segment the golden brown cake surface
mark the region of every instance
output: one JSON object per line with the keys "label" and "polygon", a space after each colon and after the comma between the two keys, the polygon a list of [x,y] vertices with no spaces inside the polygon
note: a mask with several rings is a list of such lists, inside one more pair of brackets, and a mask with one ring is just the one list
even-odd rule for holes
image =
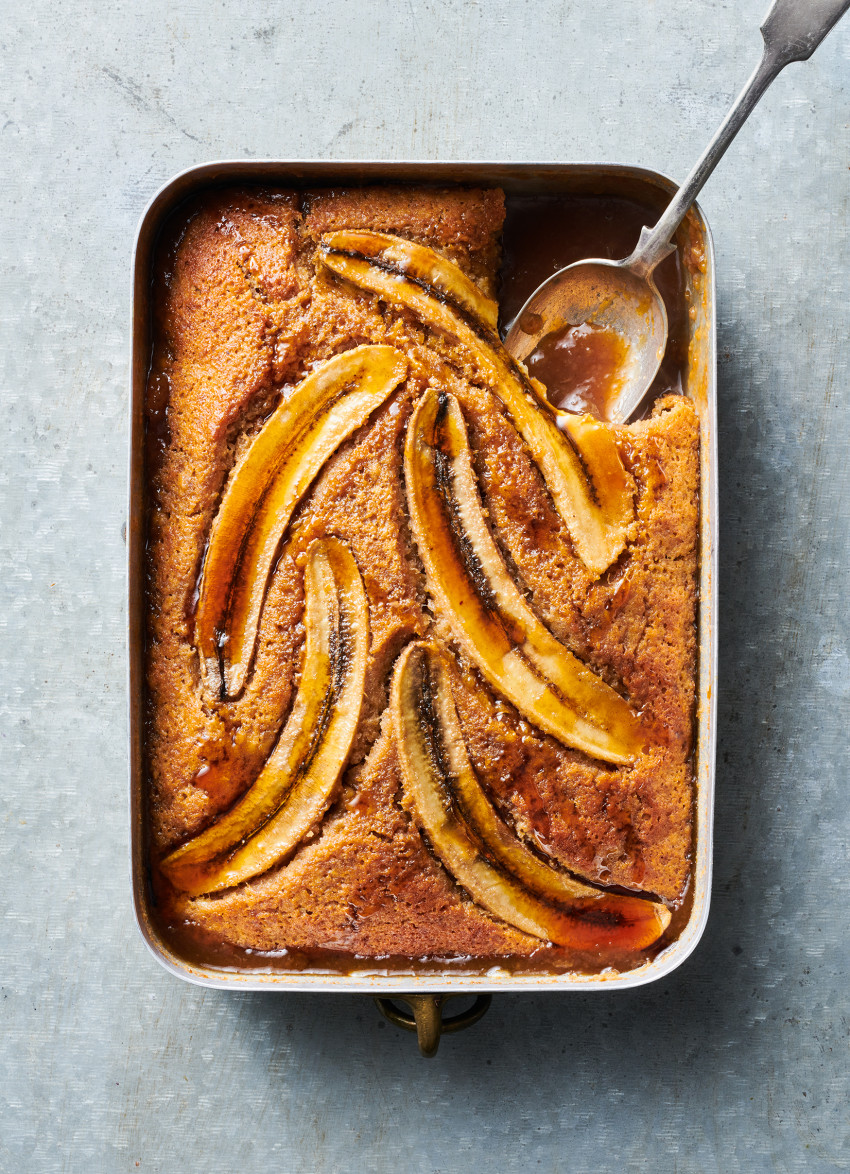
{"label": "golden brown cake surface", "polygon": [[[229,944],[254,951],[332,951],[361,956],[537,958],[543,942],[490,914],[456,883],[419,831],[401,792],[398,750],[387,706],[390,677],[400,652],[414,639],[428,637],[450,653],[452,692],[471,765],[497,810],[527,842],[581,879],[653,895],[676,908],[687,892],[692,852],[692,727],[694,710],[698,425],[690,400],[668,396],[647,419],[613,431],[623,465],[634,484],[635,512],[625,552],[600,576],[583,564],[523,439],[462,345],[431,329],[409,311],[329,278],[317,264],[317,243],[330,231],[364,228],[419,241],[455,263],[489,295],[495,291],[504,198],[497,190],[366,189],[332,192],[218,191],[184,214],[161,258],[155,286],[156,340],[148,396],[151,487],[147,660],[150,839],[158,901],[165,923],[191,925]],[[404,440],[413,409],[429,385],[454,395],[463,411],[483,502],[511,574],[549,630],[603,680],[628,697],[646,735],[640,754],[628,765],[605,764],[542,733],[484,681],[431,601],[409,524],[403,472]],[[368,600],[370,637],[363,708],[345,774],[328,811],[293,853],[261,876],[219,893],[189,898],[157,871],[158,862],[233,806],[258,776],[292,707],[304,653],[304,566],[312,543],[329,535],[347,544],[359,568]],[[361,344],[390,344],[411,360],[408,376],[326,463],[295,511],[263,605],[255,663],[242,693],[224,700],[205,684],[194,632],[198,583],[210,530],[231,472],[280,400],[324,360]],[[545,959],[591,967],[595,962],[549,946]],[[609,955],[604,961],[626,967],[641,959]]]}

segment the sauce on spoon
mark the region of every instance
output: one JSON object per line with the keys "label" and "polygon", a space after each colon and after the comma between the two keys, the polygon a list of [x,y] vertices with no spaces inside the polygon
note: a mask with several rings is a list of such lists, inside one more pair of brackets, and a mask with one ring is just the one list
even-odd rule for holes
{"label": "sauce on spoon", "polygon": [[550,389],[550,400],[554,406],[570,412],[589,413],[602,420],[608,417],[607,407],[609,402],[616,399],[622,387],[622,374],[628,354],[628,343],[617,331],[591,323],[568,325],[545,336],[525,362],[529,373]]}
{"label": "sauce on spoon", "polygon": [[[588,256],[613,258],[627,254],[643,225],[658,217],[658,205],[631,197],[563,194],[546,196],[509,195],[503,238],[504,261],[500,282],[501,333],[504,338],[529,295],[543,281],[560,268]],[[526,361],[530,373],[546,385],[550,401],[565,410],[590,413],[604,419],[606,404],[617,395],[617,371],[622,369],[627,354],[622,336],[597,328],[589,335],[579,336],[573,347],[558,347],[560,331],[547,336]],[[655,281],[666,303],[669,327],[667,350],[643,412],[650,412],[653,401],[671,392],[681,393],[687,360],[688,306],[685,294],[685,275],[678,252],[662,261],[655,273]],[[584,375],[570,373],[574,361],[584,365]]]}

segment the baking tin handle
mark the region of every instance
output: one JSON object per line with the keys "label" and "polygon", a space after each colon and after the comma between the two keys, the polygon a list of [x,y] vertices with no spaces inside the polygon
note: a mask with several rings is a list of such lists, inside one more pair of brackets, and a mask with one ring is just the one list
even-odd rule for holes
{"label": "baking tin handle", "polygon": [[[489,1008],[492,998],[490,994],[477,994],[471,1007],[460,1013],[443,1018],[442,1009],[449,998],[462,996],[446,994],[416,994],[397,994],[391,997],[374,996],[378,1008],[389,1021],[409,1031],[416,1031],[421,1055],[431,1058],[436,1054],[442,1033],[457,1031],[470,1026],[479,1021]],[[405,1013],[395,1005],[400,1001],[406,1003],[412,1009],[412,1014]]]}

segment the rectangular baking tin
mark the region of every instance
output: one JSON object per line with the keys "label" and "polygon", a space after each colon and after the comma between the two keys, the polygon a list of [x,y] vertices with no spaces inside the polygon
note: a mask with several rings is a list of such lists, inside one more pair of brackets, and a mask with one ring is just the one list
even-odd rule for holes
{"label": "rectangular baking tin", "polygon": [[156,959],[172,974],[196,984],[225,989],[366,993],[579,990],[614,990],[638,986],[665,976],[682,963],[697,945],[706,924],[710,900],[716,716],[717,646],[717,537],[716,344],[714,258],[710,231],[698,206],[692,210],[679,236],[700,246],[705,258],[704,271],[688,275],[691,315],[686,389],[698,409],[701,426],[701,490],[698,640],[698,693],[695,765],[696,789],[696,845],[691,916],[678,939],[657,958],[627,973],[545,975],[513,974],[497,968],[480,975],[419,973],[410,970],[389,974],[366,972],[351,973],[220,970],[193,965],[176,955],[158,933],[150,913],[145,835],[144,722],[145,527],[144,400],[151,349],[151,277],[155,243],[165,219],[184,200],[209,187],[265,184],[285,188],[343,187],[372,183],[457,184],[502,187],[507,194],[546,194],[629,195],[665,205],[676,186],[660,174],[636,167],[602,164],[532,163],[493,163],[220,161],[201,165],[178,174],[157,193],[141,219],[135,247],[130,400],[131,404],[128,550],[129,562],[129,696],[131,863],[135,912],[141,934]]}

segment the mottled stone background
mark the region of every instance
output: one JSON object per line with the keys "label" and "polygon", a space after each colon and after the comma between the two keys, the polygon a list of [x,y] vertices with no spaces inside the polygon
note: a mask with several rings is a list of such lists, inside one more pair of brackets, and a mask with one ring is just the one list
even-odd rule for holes
{"label": "mottled stone background", "polygon": [[704,942],[680,971],[658,984],[629,994],[499,997],[478,1028],[447,1039],[430,1063],[362,997],[231,994],[194,989],[165,974],[147,953],[132,923],[127,875],[124,546],[130,257],[135,226],[151,194],[178,169],[214,157],[585,159],[640,163],[682,178],[755,61],[765,0],[460,0],[129,2],[31,1],[3,6],[0,328],[3,344],[0,575],[3,675],[2,714],[0,1166],[4,1172],[396,1172],[813,1172],[850,1169],[848,1105],[848,566],[850,294],[850,17],[807,64],[788,68],[703,195],[717,245],[722,538],[720,723],[714,906]]}

